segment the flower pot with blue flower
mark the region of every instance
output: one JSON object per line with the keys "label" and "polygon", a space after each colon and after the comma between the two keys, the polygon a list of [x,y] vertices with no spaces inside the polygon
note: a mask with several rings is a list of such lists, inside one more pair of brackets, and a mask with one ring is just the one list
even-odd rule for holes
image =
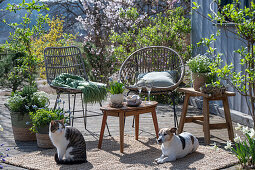
{"label": "flower pot with blue flower", "polygon": [[13,133],[15,141],[32,141],[36,140],[36,138],[35,133],[34,133],[29,130],[32,126],[31,121],[29,114],[29,112],[34,112],[39,108],[45,107],[48,105],[49,101],[47,94],[44,92],[38,92],[36,88],[34,87],[29,86],[25,86],[22,91],[17,92],[13,93],[11,97],[7,99],[7,103],[5,105],[8,109],[10,111]]}
{"label": "flower pot with blue flower", "polygon": [[36,133],[37,143],[38,147],[45,148],[54,148],[54,147],[49,137],[49,125],[52,120],[61,120],[65,118],[64,115],[65,114],[63,110],[64,109],[51,110],[53,109],[44,108],[46,109],[39,109],[35,112],[30,112],[30,116],[32,121],[32,126],[30,130]]}

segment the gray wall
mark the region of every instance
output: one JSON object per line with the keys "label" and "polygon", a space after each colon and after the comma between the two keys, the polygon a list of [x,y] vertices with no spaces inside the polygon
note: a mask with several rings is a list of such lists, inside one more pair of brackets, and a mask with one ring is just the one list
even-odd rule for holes
{"label": "gray wall", "polygon": [[[208,17],[209,12],[212,16],[210,9],[210,2],[213,0],[193,0],[200,6],[197,10],[199,13],[195,12],[197,11],[192,11],[192,33],[191,40],[193,45],[196,46],[196,43],[200,41],[201,38],[209,38],[211,34],[216,34],[217,30],[220,28],[221,34],[217,39],[212,45],[212,47],[217,48],[217,52],[223,53],[222,60],[223,58],[223,63],[229,63],[227,64],[234,63],[235,71],[239,71],[243,69],[240,64],[240,57],[237,53],[233,52],[238,49],[242,46],[245,46],[241,41],[237,39],[237,36],[229,31],[235,31],[234,25],[228,25],[222,26],[216,25],[204,17]],[[229,97],[229,102],[231,109],[239,111],[244,113],[248,113],[248,109],[245,100],[245,98],[241,96],[237,91],[237,95],[234,97]],[[193,49],[194,55],[198,54],[203,54],[207,51],[205,47],[201,47]],[[235,91],[233,88],[229,87],[229,91]],[[221,106],[222,106],[222,102],[215,102]],[[217,6],[213,6],[214,12]],[[200,12],[203,16],[199,14]],[[227,30],[224,28],[226,26]]]}

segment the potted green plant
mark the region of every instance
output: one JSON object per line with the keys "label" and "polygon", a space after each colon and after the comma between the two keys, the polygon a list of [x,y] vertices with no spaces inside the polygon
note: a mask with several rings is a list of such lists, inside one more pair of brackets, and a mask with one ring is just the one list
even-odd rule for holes
{"label": "potted green plant", "polygon": [[37,88],[30,86],[25,86],[22,91],[13,93],[11,97],[7,99],[6,107],[9,109],[11,117],[12,126],[14,137],[15,140],[20,141],[29,141],[36,140],[35,133],[31,133],[30,129],[32,125],[30,124],[31,120],[29,116],[29,112],[35,112],[38,108],[42,108],[47,106],[49,102],[48,95],[44,92],[39,92],[38,93]]}
{"label": "potted green plant", "polygon": [[112,105],[113,106],[117,106],[115,107],[121,106],[122,106],[122,105],[124,98],[123,91],[124,93],[125,88],[124,84],[119,82],[111,82],[109,85],[109,91],[111,94],[110,100]]}
{"label": "potted green plant", "polygon": [[192,76],[193,86],[196,91],[200,91],[200,87],[204,86],[206,84],[208,76],[209,76],[210,71],[211,71],[209,66],[210,66],[211,63],[209,58],[205,55],[202,55],[198,54],[197,56],[189,60],[187,63],[192,73]]}
{"label": "potted green plant", "polygon": [[30,130],[36,133],[37,145],[42,148],[52,148],[54,147],[49,137],[49,125],[52,120],[59,120],[64,119],[64,113],[63,109],[53,110],[46,108],[44,109],[39,109],[35,112],[30,112],[30,116],[32,121],[32,128],[31,126]]}

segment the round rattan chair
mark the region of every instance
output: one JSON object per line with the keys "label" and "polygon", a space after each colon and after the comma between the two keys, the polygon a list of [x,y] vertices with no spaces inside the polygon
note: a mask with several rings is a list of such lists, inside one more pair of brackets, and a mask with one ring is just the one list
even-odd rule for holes
{"label": "round rattan chair", "polygon": [[[56,109],[58,99],[60,98],[60,94],[68,94],[68,103],[70,114],[71,112],[71,106],[70,95],[73,95],[74,99],[73,100],[72,115],[73,113],[71,124],[73,127],[73,122],[75,118],[84,118],[84,122],[85,128],[86,130],[87,119],[85,118],[89,117],[98,116],[102,116],[98,112],[90,111],[88,112],[92,112],[97,113],[92,115],[87,115],[88,110],[87,109],[87,103],[84,103],[83,100],[82,96],[84,95],[81,90],[77,89],[60,87],[52,85],[52,81],[58,76],[63,73],[67,73],[80,76],[84,78],[84,79],[88,81],[88,78],[85,69],[84,61],[82,57],[81,52],[79,48],[75,46],[70,46],[68,47],[49,47],[45,48],[44,53],[46,72],[47,81],[50,86],[56,90],[57,94],[57,96],[55,104],[54,109]],[[81,95],[82,106],[82,110],[77,110],[75,109],[76,101],[76,97],[77,93]],[[74,112],[82,112],[84,116],[78,116],[74,117]],[[107,125],[107,127],[109,134],[110,134],[109,130]],[[100,101],[100,106],[102,106],[101,102]],[[70,115],[69,113],[69,117],[70,119]]]}
{"label": "round rattan chair", "polygon": [[[178,126],[177,115],[176,115],[174,95],[173,91],[179,86],[183,79],[184,75],[184,65],[182,57],[178,53],[172,49],[168,47],[162,46],[148,46],[150,47],[145,47],[137,50],[127,57],[127,58],[122,65],[119,72],[119,80],[126,84],[126,88],[131,92],[132,91],[137,93],[138,91],[137,87],[135,87],[135,82],[136,84],[138,74],[142,73],[155,72],[170,71],[174,70],[178,72],[177,81],[173,85],[166,87],[153,87],[151,91],[151,95],[167,94],[171,94],[173,100],[174,118],[174,123],[176,127]],[[147,93],[146,89],[143,88],[142,92]]]}

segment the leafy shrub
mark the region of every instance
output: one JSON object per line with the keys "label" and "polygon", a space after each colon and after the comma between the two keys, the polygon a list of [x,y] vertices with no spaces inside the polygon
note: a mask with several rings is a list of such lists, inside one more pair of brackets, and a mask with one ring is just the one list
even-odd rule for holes
{"label": "leafy shrub", "polygon": [[[121,33],[113,32],[110,37],[111,41],[115,44],[114,53],[119,61],[123,62],[131,53],[140,48],[148,46],[165,46],[170,47],[177,51],[184,59],[189,59],[191,54],[191,46],[189,46],[188,36],[191,30],[190,19],[184,17],[184,12],[183,8],[178,8],[169,10],[163,14],[161,13],[143,20],[143,22],[134,22],[131,27],[127,32]],[[124,19],[132,21],[137,19],[140,15],[137,15],[137,9],[131,7],[125,14],[121,13],[121,15]]]}
{"label": "leafy shrub", "polygon": [[47,109],[39,109],[35,112],[30,112],[30,117],[32,121],[32,126],[30,130],[32,130],[34,132],[38,132],[38,130],[39,128],[44,126],[49,125],[49,123],[53,120],[59,120],[64,119],[64,113],[63,109],[57,110],[52,110],[45,108]]}
{"label": "leafy shrub", "polygon": [[2,59],[0,63],[0,86],[6,87],[10,87],[12,90],[14,92],[27,81],[28,75],[28,66],[23,64],[24,63],[24,59],[26,56],[27,55],[23,52],[18,52],[6,51],[6,52],[2,54]]}
{"label": "leafy shrub", "polygon": [[109,92],[112,94],[120,94],[124,92],[125,88],[124,84],[123,83],[115,82],[111,82],[109,86]]}
{"label": "leafy shrub", "polygon": [[187,63],[190,69],[193,73],[207,73],[211,71],[209,66],[211,65],[211,61],[210,60],[206,55],[202,55],[198,54],[197,56],[189,60]]}
{"label": "leafy shrub", "polygon": [[[22,22],[18,23],[7,23],[4,21],[10,28],[14,30],[12,34],[10,32],[9,41],[4,44],[4,48],[15,53],[15,57],[10,60],[9,57],[4,61],[4,65],[8,67],[8,63],[10,64],[10,68],[5,70],[5,74],[0,74],[0,77],[4,79],[6,76],[5,83],[6,85],[11,87],[14,93],[18,88],[20,86],[24,85],[24,82],[28,82],[30,86],[33,84],[37,74],[38,69],[37,64],[38,64],[38,60],[37,56],[33,55],[32,50],[32,39],[37,37],[44,33],[45,20],[47,20],[47,16],[38,15],[36,22],[32,27],[31,24],[31,20],[29,17],[32,12],[33,11],[29,11],[23,18]],[[12,4],[7,4],[10,6]]]}
{"label": "leafy shrub", "polygon": [[34,87],[29,86],[25,86],[21,92],[12,93],[14,94],[7,100],[7,104],[10,110],[10,111],[15,112],[28,113],[32,111],[36,111],[38,108],[42,108],[47,106],[49,101],[47,94],[44,92],[37,92],[37,89]]}
{"label": "leafy shrub", "polygon": [[84,59],[86,67],[86,71],[90,80],[104,82],[104,83],[107,82],[109,77],[117,70],[116,67],[117,64],[115,56],[112,55],[108,50],[102,51],[98,53],[98,50],[94,43],[88,42],[85,43],[84,47],[85,59]]}

